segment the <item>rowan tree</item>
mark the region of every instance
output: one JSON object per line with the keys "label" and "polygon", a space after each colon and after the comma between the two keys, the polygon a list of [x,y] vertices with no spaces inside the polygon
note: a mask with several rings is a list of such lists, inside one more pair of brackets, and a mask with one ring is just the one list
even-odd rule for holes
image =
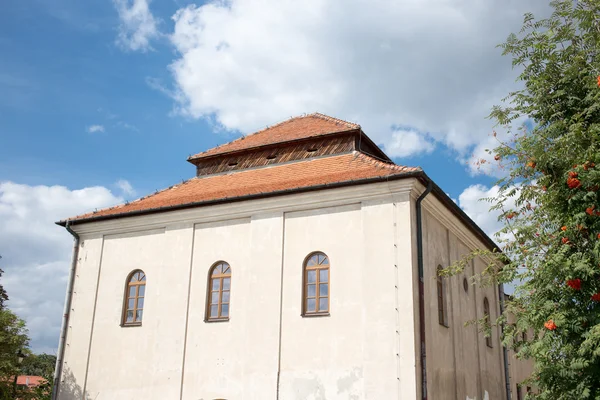
{"label": "rowan tree", "polygon": [[[505,256],[501,256],[504,266],[498,269],[492,263],[485,274],[497,283],[520,282],[498,323],[504,324],[504,344],[513,347],[520,357],[535,360],[535,370],[526,385],[535,387],[537,392],[527,398],[559,400],[600,399],[600,204],[598,196],[600,185],[600,0],[556,0],[551,2],[552,15],[542,20],[526,13],[521,32],[511,35],[501,46],[504,55],[512,57],[513,65],[519,72],[520,90],[510,93],[501,105],[493,108],[491,116],[498,124],[498,147],[490,151],[507,176],[498,182],[499,194],[491,200],[493,209],[500,210],[504,227],[498,236]],[[521,334],[529,329],[535,332],[524,340]],[[514,316],[508,324],[508,314]]]}

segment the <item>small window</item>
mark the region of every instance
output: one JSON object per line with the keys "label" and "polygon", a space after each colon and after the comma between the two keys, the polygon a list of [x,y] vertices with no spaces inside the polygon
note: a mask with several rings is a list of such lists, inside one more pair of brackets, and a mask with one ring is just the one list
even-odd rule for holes
{"label": "small window", "polygon": [[[486,326],[486,331],[491,326],[490,308],[488,299],[485,296],[483,305],[484,307],[484,314]],[[492,333],[490,328],[489,335],[486,333],[486,338],[485,336],[486,344],[488,347],[492,348]]]}
{"label": "small window", "polygon": [[229,316],[231,279],[231,269],[228,263],[222,261],[217,263],[210,269],[207,305],[206,318],[207,321],[213,321],[228,320]]}
{"label": "small window", "polygon": [[146,277],[144,272],[140,270],[136,270],[130,274],[127,280],[123,316],[122,325],[141,325],[142,321],[145,295]]}
{"label": "small window", "polygon": [[307,316],[314,315],[327,315],[329,312],[329,299],[330,295],[329,288],[330,281],[329,270],[329,258],[323,253],[317,252],[309,255],[306,259],[304,266],[303,305],[303,315]]}
{"label": "small window", "polygon": [[445,279],[441,276],[443,268],[439,264],[436,271],[437,273],[437,288],[438,310],[438,316],[439,324],[444,325],[442,326],[448,327],[447,312],[446,302],[445,295]]}

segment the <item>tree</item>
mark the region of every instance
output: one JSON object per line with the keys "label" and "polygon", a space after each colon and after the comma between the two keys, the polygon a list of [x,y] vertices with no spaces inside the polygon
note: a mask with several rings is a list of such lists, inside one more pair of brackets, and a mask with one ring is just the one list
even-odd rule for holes
{"label": "tree", "polygon": [[8,309],[0,310],[0,399],[13,398],[13,386],[14,376],[19,375],[18,356],[20,351],[26,351],[29,340],[24,322]]}
{"label": "tree", "polygon": [[32,354],[27,357],[23,362],[21,366],[21,373],[25,375],[40,376],[52,375],[54,371],[56,362],[56,356],[54,355],[42,353],[43,354]]}
{"label": "tree", "polygon": [[[14,377],[20,374],[18,359],[20,353],[29,353],[28,348],[29,340],[26,327],[24,321],[17,317],[12,311],[5,307],[4,302],[8,300],[8,295],[0,284],[0,400],[10,399],[14,399],[15,394]],[[23,399],[32,398],[30,391],[17,391],[18,398]],[[0,268],[0,278],[3,271]]]}
{"label": "tree", "polygon": [[[5,290],[1,284],[0,285],[0,309],[1,311],[4,307],[4,302],[7,301],[8,301],[8,296]],[[0,267],[0,279],[4,272]],[[3,256],[0,256],[0,260],[2,257]]]}
{"label": "tree", "polygon": [[[493,209],[500,209],[504,227],[500,233],[505,257],[487,253],[500,259],[505,264],[490,263],[484,274],[491,282],[521,282],[498,322],[505,326],[504,343],[516,350],[519,357],[535,360],[535,369],[527,384],[536,387],[538,392],[528,398],[560,400],[575,399],[600,399],[600,204],[598,196],[600,185],[600,0],[556,0],[551,2],[552,16],[539,20],[526,13],[522,29],[518,34],[511,34],[501,47],[504,54],[512,57],[513,65],[519,69],[522,89],[509,94],[502,105],[493,108],[491,116],[506,135],[498,135],[498,147],[491,152],[506,171],[506,178],[499,180],[499,196],[490,199]],[[529,328],[535,331],[524,340],[522,334]],[[514,315],[514,323],[508,323],[508,314]],[[483,255],[480,251],[470,257]]]}

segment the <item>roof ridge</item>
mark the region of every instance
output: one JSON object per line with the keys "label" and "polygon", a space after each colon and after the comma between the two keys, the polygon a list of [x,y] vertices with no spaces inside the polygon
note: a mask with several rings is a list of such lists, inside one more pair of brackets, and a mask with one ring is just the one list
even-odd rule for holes
{"label": "roof ridge", "polygon": [[209,151],[215,150],[244,140],[247,138],[264,132],[295,120],[308,117],[315,118],[334,123],[344,125],[350,129],[361,129],[360,125],[336,118],[317,112],[309,114],[302,114],[297,116],[293,116],[287,119],[266,127],[257,131],[244,135],[235,139],[199,153],[194,154],[188,157],[188,161],[189,161],[198,157]]}
{"label": "roof ridge", "polygon": [[359,129],[362,127],[358,124],[354,123],[348,121],[333,117],[317,112],[313,113],[305,116],[312,116],[320,118],[332,122],[344,124],[353,129]]}
{"label": "roof ridge", "polygon": [[378,159],[371,155],[364,153],[360,151],[357,151],[357,156],[365,161],[377,166],[384,168],[390,169],[396,171],[403,171],[407,168],[414,168],[419,170],[423,170],[419,167],[410,167],[398,165],[392,162],[392,163],[385,162]]}

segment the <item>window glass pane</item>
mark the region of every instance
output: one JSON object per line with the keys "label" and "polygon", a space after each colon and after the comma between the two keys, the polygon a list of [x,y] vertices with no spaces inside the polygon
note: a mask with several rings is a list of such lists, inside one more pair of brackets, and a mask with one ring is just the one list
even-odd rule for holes
{"label": "window glass pane", "polygon": [[313,266],[317,265],[317,255],[312,255],[314,256],[311,256],[307,263],[307,266]]}
{"label": "window glass pane", "polygon": [[141,322],[142,320],[142,318],[143,310],[137,310],[136,313],[136,322]]}
{"label": "window glass pane", "polygon": [[211,295],[211,304],[216,304],[218,303],[219,293],[220,292],[212,292]]}
{"label": "window glass pane", "polygon": [[307,302],[307,307],[306,311],[309,312],[315,312],[316,310],[316,300],[314,299],[308,299]]}
{"label": "window glass pane", "polygon": [[225,303],[229,303],[230,296],[230,292],[228,291],[223,291],[222,296],[222,302]]}
{"label": "window glass pane", "polygon": [[319,278],[320,282],[328,282],[328,275],[329,270],[328,269],[324,269],[319,271]]}
{"label": "window glass pane", "polygon": [[213,270],[212,275],[216,275],[221,273],[222,272],[222,268],[220,264],[216,266],[215,267]]}
{"label": "window glass pane", "polygon": [[128,300],[128,304],[127,308],[128,310],[132,310],[134,307],[134,305],[135,299],[130,299]]}
{"label": "window glass pane", "polygon": [[221,308],[221,316],[224,317],[228,317],[229,315],[229,305],[227,304],[223,304]]}
{"label": "window glass pane", "polygon": [[212,280],[212,290],[219,290],[220,286],[220,279],[217,278]]}
{"label": "window glass pane", "polygon": [[323,256],[322,259],[321,263],[319,264],[324,265],[329,265],[329,261],[327,257],[325,256]]}
{"label": "window glass pane", "polygon": [[223,266],[223,273],[230,273],[230,267],[229,265],[225,263]]}
{"label": "window glass pane", "polygon": [[145,294],[145,285],[140,285],[138,291],[138,296],[143,297]]}
{"label": "window glass pane", "polygon": [[136,273],[134,274],[133,274],[130,280],[130,282],[137,282],[137,276],[138,274]]}
{"label": "window glass pane", "polygon": [[138,298],[137,307],[137,309],[143,309],[144,303],[144,298]]}
{"label": "window glass pane", "polygon": [[146,281],[146,277],[144,273],[141,273],[140,281]]}
{"label": "window glass pane", "polygon": [[129,289],[129,293],[128,297],[135,297],[136,293],[136,286],[130,286]]}
{"label": "window glass pane", "polygon": [[231,278],[224,278],[223,281],[223,290],[229,290],[230,288],[230,284]]}
{"label": "window glass pane", "polygon": [[216,305],[212,305],[210,308],[210,317],[214,318],[217,317],[218,317],[218,306]]}
{"label": "window glass pane", "polygon": [[328,296],[328,284],[320,284],[319,287],[319,296],[323,297],[324,296]]}
{"label": "window glass pane", "polygon": [[307,277],[308,283],[315,283],[316,281],[316,271],[314,270],[311,270],[307,271]]}
{"label": "window glass pane", "polygon": [[328,298],[320,298],[319,301],[319,311],[327,311],[328,309]]}
{"label": "window glass pane", "polygon": [[127,322],[133,322],[133,311],[127,311],[126,323]]}
{"label": "window glass pane", "polygon": [[315,297],[316,295],[316,285],[312,284],[307,286],[307,297]]}

